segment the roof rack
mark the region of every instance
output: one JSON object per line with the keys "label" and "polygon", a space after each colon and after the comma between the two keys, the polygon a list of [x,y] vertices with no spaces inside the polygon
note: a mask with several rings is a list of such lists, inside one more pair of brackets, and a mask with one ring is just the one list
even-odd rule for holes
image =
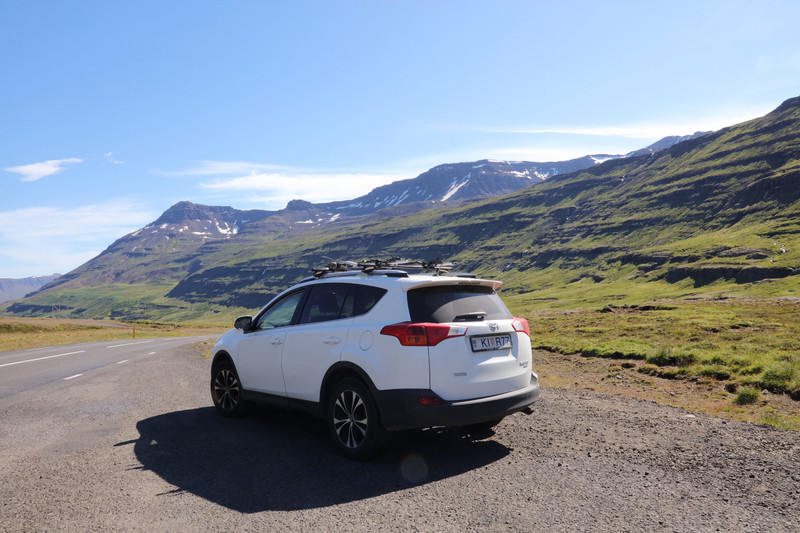
{"label": "roof rack", "polygon": [[439,260],[426,262],[405,260],[396,258],[392,258],[388,260],[371,260],[358,262],[348,261],[334,261],[321,268],[312,269],[314,278],[319,278],[329,274],[341,272],[355,272],[359,271],[368,274],[382,274],[388,272],[406,272],[409,270],[420,270],[435,271],[435,275],[444,275],[451,271],[454,267],[453,262],[444,262]]}

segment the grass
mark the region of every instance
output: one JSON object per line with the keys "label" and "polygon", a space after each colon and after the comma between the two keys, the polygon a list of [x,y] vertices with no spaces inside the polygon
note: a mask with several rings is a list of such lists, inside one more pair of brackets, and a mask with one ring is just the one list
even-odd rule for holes
{"label": "grass", "polygon": [[655,304],[559,310],[553,309],[531,310],[524,314],[529,319],[536,368],[541,372],[543,386],[586,388],[659,402],[701,412],[798,430],[800,426],[800,327],[800,303],[797,299],[736,297],[732,298],[691,301],[669,300]]}
{"label": "grass", "polygon": [[759,389],[749,388],[744,388],[737,393],[734,399],[734,403],[738,405],[751,405],[757,403],[759,400],[761,395]]}
{"label": "grass", "polygon": [[30,318],[0,318],[0,352],[20,350],[49,346],[87,342],[131,339],[136,338],[149,338],[221,334],[224,329],[216,326],[189,324],[170,324],[147,322],[134,323],[105,320],[46,319]]}

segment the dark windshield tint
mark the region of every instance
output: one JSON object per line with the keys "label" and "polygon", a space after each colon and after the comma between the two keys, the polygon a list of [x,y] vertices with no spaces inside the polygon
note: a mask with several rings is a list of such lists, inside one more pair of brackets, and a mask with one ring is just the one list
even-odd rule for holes
{"label": "dark windshield tint", "polygon": [[422,322],[445,323],[463,321],[490,320],[508,319],[512,316],[499,297],[490,287],[474,285],[446,285],[440,286],[426,287],[409,291],[408,296],[409,309],[412,322]]}

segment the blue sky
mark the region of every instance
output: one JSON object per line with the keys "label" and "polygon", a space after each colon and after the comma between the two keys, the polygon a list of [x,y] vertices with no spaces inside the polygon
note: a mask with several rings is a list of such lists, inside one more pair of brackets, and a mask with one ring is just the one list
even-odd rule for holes
{"label": "blue sky", "polygon": [[716,129],[765,114],[786,99],[800,94],[800,1],[506,1],[502,0],[304,1],[78,1],[0,0],[0,277],[20,277],[70,271],[101,252],[116,239],[154,220],[178,200],[246,209],[278,209],[294,198],[325,202],[356,197],[386,182],[413,177],[438,164],[485,159],[553,161],[597,153],[625,153],[664,137]]}

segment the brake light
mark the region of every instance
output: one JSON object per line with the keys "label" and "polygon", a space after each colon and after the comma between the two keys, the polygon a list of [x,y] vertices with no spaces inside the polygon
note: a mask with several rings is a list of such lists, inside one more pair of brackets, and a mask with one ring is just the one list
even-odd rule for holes
{"label": "brake light", "polygon": [[467,331],[467,327],[432,323],[418,323],[405,322],[384,326],[380,334],[396,337],[403,346],[435,346],[446,339],[465,335]]}
{"label": "brake light", "polygon": [[515,317],[512,322],[512,325],[515,331],[519,333],[524,333],[530,337],[530,329],[529,324],[527,320],[523,318],[517,318]]}

